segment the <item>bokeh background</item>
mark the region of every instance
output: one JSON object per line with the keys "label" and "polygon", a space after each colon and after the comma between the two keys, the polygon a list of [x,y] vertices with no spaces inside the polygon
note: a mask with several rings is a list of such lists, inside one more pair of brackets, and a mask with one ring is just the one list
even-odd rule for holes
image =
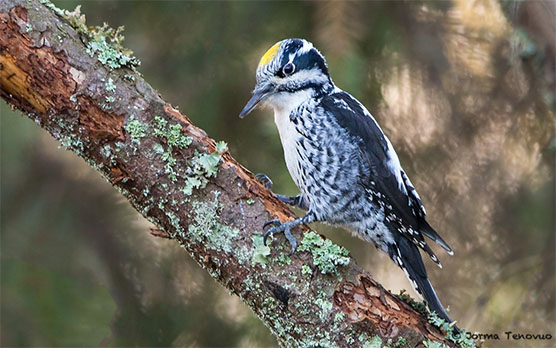
{"label": "bokeh background", "polygon": [[[166,100],[178,107],[213,138],[226,141],[233,156],[253,172],[264,172],[273,179],[275,192],[297,194],[285,166],[279,139],[270,110],[258,111],[241,122],[237,115],[249,98],[259,57],[275,42],[289,36],[310,39],[326,56],[334,82],[363,102],[379,122],[398,151],[402,164],[424,200],[430,221],[456,251],[452,258],[437,249],[444,267],[442,271],[426,260],[432,282],[459,325],[483,333],[499,333],[501,341],[486,341],[486,347],[529,347],[554,346],[554,341],[506,341],[504,332],[555,334],[555,137],[554,98],[555,2],[451,1],[291,2],[83,1],[81,5],[89,25],[125,26],[126,44],[142,62],[141,72]],[[1,102],[1,346],[277,346],[274,339],[248,308],[209,277],[174,242],[151,237],[148,223],[103,179],[74,154],[64,150],[36,125]],[[315,229],[348,248],[359,263],[394,293],[411,288],[402,272],[383,254],[341,230],[315,224]],[[72,10],[79,1],[54,1],[60,7]]]}

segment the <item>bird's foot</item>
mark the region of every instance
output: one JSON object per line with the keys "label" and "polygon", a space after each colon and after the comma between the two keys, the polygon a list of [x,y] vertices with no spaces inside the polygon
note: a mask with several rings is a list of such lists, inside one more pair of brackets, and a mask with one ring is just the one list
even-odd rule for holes
{"label": "bird's foot", "polygon": [[269,190],[271,190],[273,185],[273,183],[271,179],[266,175],[262,173],[259,173],[255,175],[255,177],[263,186]]}
{"label": "bird's foot", "polygon": [[291,233],[291,229],[303,223],[300,219],[285,222],[281,223],[279,219],[274,219],[264,223],[263,230],[270,226],[275,226],[265,231],[263,241],[266,247],[266,242],[268,237],[277,233],[281,233],[283,232],[286,238],[289,242],[291,246],[291,251],[289,255],[293,255],[297,247],[297,241],[295,237]]}
{"label": "bird's foot", "polygon": [[[289,205],[294,206],[299,206],[300,198],[300,196],[287,196],[279,194],[275,194],[276,197],[283,202]],[[255,175],[255,177],[263,186],[269,190],[271,190],[273,186],[273,183],[271,179],[266,175],[262,173],[259,173]]]}

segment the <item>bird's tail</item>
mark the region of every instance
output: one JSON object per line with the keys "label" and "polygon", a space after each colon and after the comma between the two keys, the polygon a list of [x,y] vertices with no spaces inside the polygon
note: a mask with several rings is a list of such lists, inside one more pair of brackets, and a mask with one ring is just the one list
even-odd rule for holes
{"label": "bird's tail", "polygon": [[[424,264],[420,253],[418,247],[406,238],[402,237],[395,246],[390,255],[394,261],[404,272],[410,281],[415,290],[422,296],[430,310],[436,312],[436,314],[450,324],[452,321],[439,299],[428,278]],[[454,329],[459,332],[458,328],[454,326]]]}

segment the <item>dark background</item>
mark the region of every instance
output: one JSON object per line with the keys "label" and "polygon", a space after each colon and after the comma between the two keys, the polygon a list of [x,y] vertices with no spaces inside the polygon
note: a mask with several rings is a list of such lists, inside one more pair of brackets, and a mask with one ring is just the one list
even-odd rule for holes
{"label": "dark background", "polygon": [[[243,121],[237,115],[249,98],[259,57],[275,42],[288,37],[303,37],[313,42],[327,58],[333,81],[365,104],[393,142],[404,167],[423,199],[430,221],[456,252],[452,258],[436,247],[444,267],[441,271],[427,260],[430,277],[440,297],[460,326],[484,333],[499,333],[502,341],[489,341],[487,346],[538,347],[545,342],[505,341],[504,331],[555,334],[555,211],[554,66],[553,45],[530,24],[555,25],[531,14],[528,22],[513,2],[459,0],[438,2],[262,2],[86,1],[81,4],[89,25],[125,26],[126,44],[142,62],[140,71],[164,98],[182,111],[213,138],[226,141],[233,156],[253,172],[264,172],[274,180],[274,192],[296,195],[297,191],[287,172],[279,139],[270,110],[257,111]],[[129,204],[80,158],[62,148],[30,120],[1,103],[1,346],[276,346],[275,340],[247,307],[210,278],[174,242],[150,237],[147,223]],[[341,230],[315,224],[316,230],[349,249],[358,262],[394,293],[411,288],[402,272],[383,254]],[[72,10],[79,2],[56,1],[57,6]]]}

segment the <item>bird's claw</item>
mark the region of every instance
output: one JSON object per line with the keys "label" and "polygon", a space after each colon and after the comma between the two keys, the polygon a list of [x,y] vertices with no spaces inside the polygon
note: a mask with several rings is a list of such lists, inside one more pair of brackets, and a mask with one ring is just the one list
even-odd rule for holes
{"label": "bird's claw", "polygon": [[275,234],[283,232],[286,238],[289,242],[291,246],[291,251],[289,255],[293,255],[297,247],[297,241],[295,237],[291,233],[291,228],[297,225],[299,225],[293,221],[290,221],[282,223],[277,219],[272,220],[268,221],[263,225],[263,229],[267,229],[266,228],[271,225],[275,226],[267,230],[266,230],[263,236],[263,242],[266,247],[267,237]]}
{"label": "bird's claw", "polygon": [[263,230],[267,228],[268,226],[273,225],[280,225],[281,223],[282,222],[278,219],[274,219],[267,221],[263,226]]}
{"label": "bird's claw", "polygon": [[263,186],[269,190],[271,190],[273,185],[273,183],[271,179],[266,175],[262,173],[259,173],[255,175],[255,177]]}

